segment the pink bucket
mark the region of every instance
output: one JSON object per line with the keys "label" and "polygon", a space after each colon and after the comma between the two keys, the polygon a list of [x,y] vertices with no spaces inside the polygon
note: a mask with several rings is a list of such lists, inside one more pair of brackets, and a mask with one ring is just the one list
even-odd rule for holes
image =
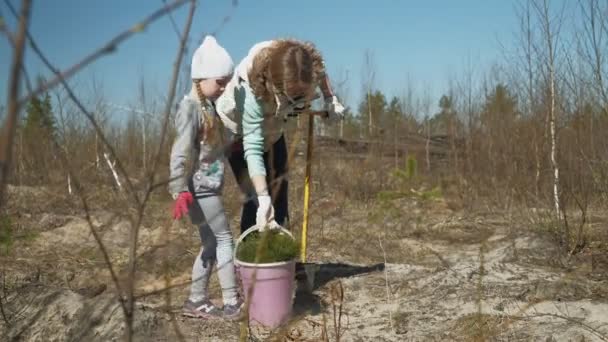
{"label": "pink bucket", "polygon": [[[249,309],[249,321],[252,323],[257,323],[270,328],[275,328],[287,322],[292,313],[295,272],[295,260],[273,263],[257,264],[240,261],[236,258],[236,251],[240,242],[250,233],[258,229],[253,227],[243,233],[236,242],[234,260],[238,270],[243,287],[243,291],[246,300],[250,300]],[[282,231],[293,237],[290,232],[282,228]],[[248,297],[252,287],[251,298]]]}

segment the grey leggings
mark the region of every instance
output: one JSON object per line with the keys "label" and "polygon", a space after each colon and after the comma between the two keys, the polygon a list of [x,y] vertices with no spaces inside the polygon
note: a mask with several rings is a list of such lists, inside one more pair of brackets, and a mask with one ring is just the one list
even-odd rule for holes
{"label": "grey leggings", "polygon": [[[198,226],[202,242],[203,240],[215,238],[217,242],[217,253],[218,275],[223,297],[224,304],[232,304],[236,302],[237,298],[237,289],[234,264],[233,261],[233,249],[234,247],[232,235],[225,213],[221,197],[218,195],[213,195],[196,198],[189,211],[192,223]],[[192,280],[190,298],[193,302],[208,299],[208,287],[209,281],[214,265],[212,264],[205,268],[201,259],[201,254],[204,248],[201,248],[194,263],[192,273]]]}

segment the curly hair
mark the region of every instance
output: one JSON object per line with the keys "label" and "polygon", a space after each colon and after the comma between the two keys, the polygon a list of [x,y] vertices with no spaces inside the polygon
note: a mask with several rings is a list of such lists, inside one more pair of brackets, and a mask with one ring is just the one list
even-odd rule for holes
{"label": "curly hair", "polygon": [[252,67],[248,75],[251,87],[256,97],[267,103],[274,103],[274,89],[284,92],[290,96],[295,97],[300,95],[321,80],[325,73],[323,58],[314,45],[309,42],[303,42],[291,39],[283,39],[275,41],[268,47],[261,50],[254,58]]}

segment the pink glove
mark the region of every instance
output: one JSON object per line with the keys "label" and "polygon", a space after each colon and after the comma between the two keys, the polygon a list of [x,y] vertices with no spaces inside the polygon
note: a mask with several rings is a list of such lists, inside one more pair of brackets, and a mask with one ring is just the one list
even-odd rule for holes
{"label": "pink glove", "polygon": [[189,207],[193,202],[193,195],[189,192],[180,192],[175,201],[173,212],[173,219],[181,219],[182,216],[188,213]]}

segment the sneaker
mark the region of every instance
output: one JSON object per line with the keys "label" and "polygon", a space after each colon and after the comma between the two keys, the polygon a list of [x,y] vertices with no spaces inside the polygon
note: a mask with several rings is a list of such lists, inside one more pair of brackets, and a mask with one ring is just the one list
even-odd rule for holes
{"label": "sneaker", "polygon": [[230,305],[224,305],[223,310],[223,317],[229,320],[236,320],[240,318],[241,316],[241,311],[244,305],[244,301],[239,298],[236,304]]}
{"label": "sneaker", "polygon": [[185,316],[198,318],[207,319],[221,318],[223,313],[221,309],[217,308],[210,300],[204,300],[197,302],[193,302],[189,299],[184,303],[183,310],[183,315]]}

